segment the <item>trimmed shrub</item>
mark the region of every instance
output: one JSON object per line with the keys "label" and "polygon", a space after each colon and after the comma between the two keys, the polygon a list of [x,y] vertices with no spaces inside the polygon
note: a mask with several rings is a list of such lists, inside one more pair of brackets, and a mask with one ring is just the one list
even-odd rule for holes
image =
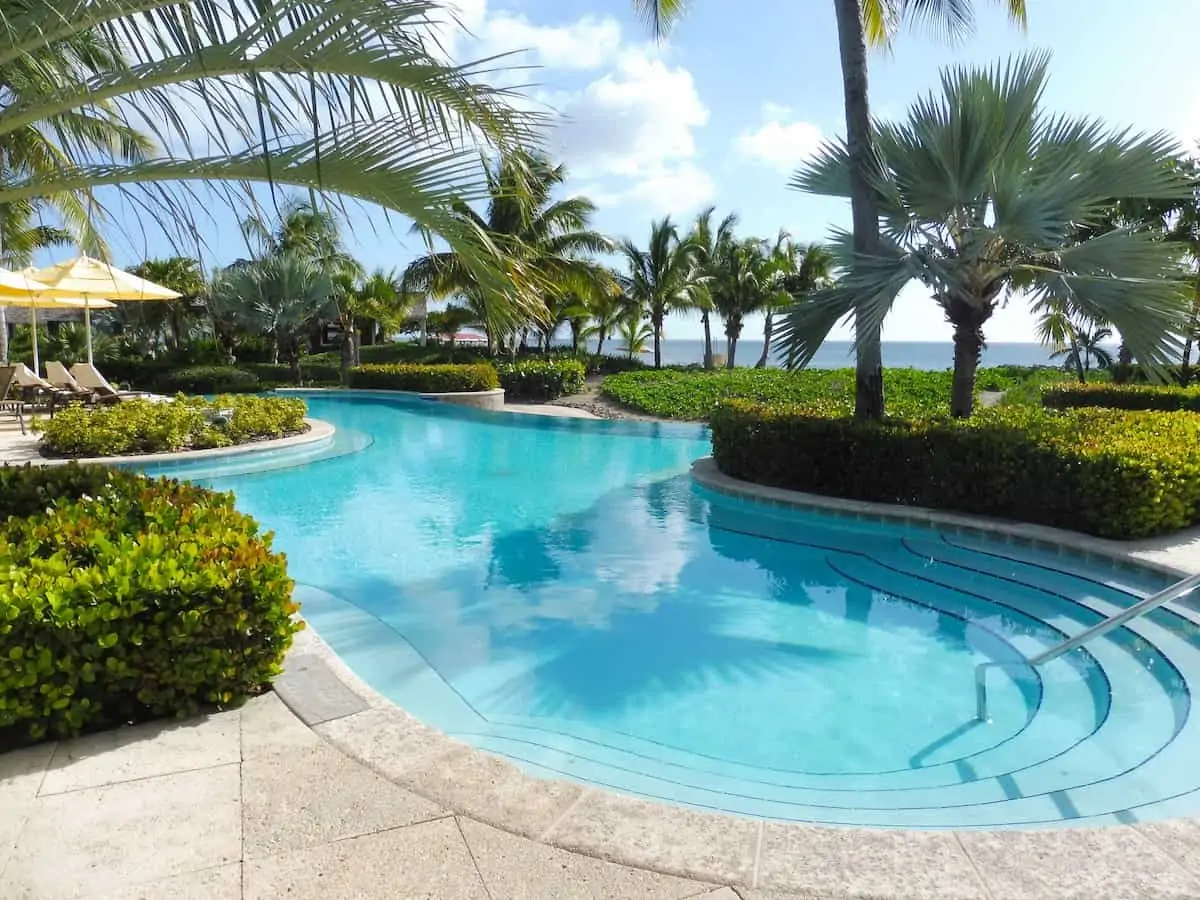
{"label": "trimmed shrub", "polygon": [[1132,412],[1092,409],[1045,412],[1033,407],[985,409],[969,420],[890,420],[880,423],[858,422],[838,408],[786,405],[772,406],[732,400],[716,409],[711,421],[714,455],[720,469],[732,477],[801,491],[867,501],[933,507],[1049,525],[1116,539],[1130,539],[1173,532],[1200,522],[1200,417],[1182,413]]}
{"label": "trimmed shrub", "polygon": [[[291,386],[295,384],[295,377],[289,364],[283,363],[246,363],[239,366],[256,376],[262,384]],[[340,367],[338,363],[314,362],[306,358],[301,361],[301,381],[308,385],[317,384],[329,386],[340,384]]]}
{"label": "trimmed shrub", "polygon": [[156,403],[140,399],[128,399],[116,404],[101,406],[71,405],[38,424],[42,432],[42,450],[46,455],[73,457],[100,457],[221,447],[304,432],[306,407],[302,400],[294,398],[222,395],[211,401],[180,396],[170,403]]}
{"label": "trimmed shrub", "polygon": [[153,379],[156,389],[164,393],[207,394],[230,393],[254,393],[262,388],[257,376],[246,370],[231,366],[192,366],[161,372]]}
{"label": "trimmed shrub", "polygon": [[545,360],[529,360],[512,363],[504,363],[497,366],[500,383],[510,398],[548,400],[579,392],[583,386],[586,374],[584,365],[575,359],[549,359]]}
{"label": "trimmed shrub", "polygon": [[0,467],[0,590],[0,737],[67,737],[88,729],[161,716],[193,714],[205,705],[230,706],[259,690],[276,675],[298,625],[283,555],[272,552],[270,536],[234,507],[232,496],[169,480],[154,480],[104,467]]}
{"label": "trimmed shrub", "polygon": [[1100,384],[1092,385],[1077,384],[1058,386],[1045,390],[1041,401],[1046,408],[1061,409],[1092,407],[1133,410],[1187,411],[1200,412],[1200,387],[1190,388],[1163,386]]}
{"label": "trimmed shrub", "polygon": [[497,371],[492,365],[483,363],[464,365],[372,364],[352,368],[349,373],[350,387],[355,388],[406,391],[425,393],[444,393],[486,391],[500,387]]}

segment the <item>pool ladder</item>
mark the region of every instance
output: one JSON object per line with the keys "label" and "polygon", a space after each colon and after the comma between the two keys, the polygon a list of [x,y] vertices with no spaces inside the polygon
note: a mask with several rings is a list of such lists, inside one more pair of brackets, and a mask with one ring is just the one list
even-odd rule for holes
{"label": "pool ladder", "polygon": [[1093,626],[1036,656],[1019,660],[997,661],[980,663],[975,670],[977,721],[988,722],[987,683],[987,671],[996,668],[1037,668],[1123,625],[1127,622],[1167,603],[1182,598],[1200,586],[1200,574],[1186,577],[1174,584],[1105,619]]}

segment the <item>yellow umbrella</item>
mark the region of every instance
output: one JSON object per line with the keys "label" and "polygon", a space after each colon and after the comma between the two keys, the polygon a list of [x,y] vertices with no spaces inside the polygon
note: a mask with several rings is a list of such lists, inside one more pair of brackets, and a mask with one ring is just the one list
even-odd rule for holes
{"label": "yellow umbrella", "polygon": [[[14,273],[0,269],[0,306],[17,307],[29,310],[32,334],[34,374],[40,375],[40,366],[36,310],[41,309],[76,310],[83,309],[86,317],[91,309],[109,309],[115,307],[114,303],[97,298],[58,296],[58,291],[43,285],[39,289],[32,287],[36,283],[21,273]],[[15,285],[22,282],[30,292],[22,296],[18,294]]]}
{"label": "yellow umbrella", "polygon": [[[85,255],[40,269],[27,269],[22,273],[67,295],[88,299],[99,298],[117,301],[163,301],[177,299],[183,295]],[[90,307],[84,305],[88,363],[93,363],[90,324]]]}

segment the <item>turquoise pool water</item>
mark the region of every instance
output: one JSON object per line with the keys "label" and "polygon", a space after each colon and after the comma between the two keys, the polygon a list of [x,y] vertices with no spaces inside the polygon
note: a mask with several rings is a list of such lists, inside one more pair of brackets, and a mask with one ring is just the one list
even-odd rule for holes
{"label": "turquoise pool water", "polygon": [[349,394],[308,397],[312,414],[338,427],[333,444],[287,454],[156,468],[236,492],[239,505],[275,531],[313,626],[362,678],[420,718],[477,747],[511,758],[530,770],[678,803],[779,819],[892,827],[1001,827],[1128,822],[1200,811],[1200,736],[1187,685],[1200,683],[1200,617],[1186,609],[1163,609],[1040,669],[992,672],[990,724],[973,723],[975,664],[1033,654],[1166,584],[1163,577],[963,535],[781,510],[710,493],[691,482],[688,466],[711,449],[702,427],[562,420],[475,412],[415,401]]}

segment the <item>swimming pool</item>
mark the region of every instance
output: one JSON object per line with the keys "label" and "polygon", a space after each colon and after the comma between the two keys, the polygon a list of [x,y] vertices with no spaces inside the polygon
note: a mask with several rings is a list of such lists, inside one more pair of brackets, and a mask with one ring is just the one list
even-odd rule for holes
{"label": "swimming pool", "polygon": [[819,823],[931,828],[1126,823],[1200,811],[1200,717],[1192,715],[1189,684],[1200,684],[1200,616],[1185,608],[1162,608],[1041,668],[995,671],[990,682],[991,723],[974,722],[974,666],[1031,655],[1167,584],[1166,577],[977,537],[773,508],[710,492],[692,482],[688,466],[709,451],[707,432],[699,426],[601,422],[483,413],[424,402],[351,393],[308,396],[311,413],[338,428],[334,443],[299,455],[155,467],[236,493],[239,505],[275,531],[277,546],[286,552],[306,618],[360,677],[416,716],[467,743],[514,760],[533,773],[573,779],[655,799],[755,816]]}

